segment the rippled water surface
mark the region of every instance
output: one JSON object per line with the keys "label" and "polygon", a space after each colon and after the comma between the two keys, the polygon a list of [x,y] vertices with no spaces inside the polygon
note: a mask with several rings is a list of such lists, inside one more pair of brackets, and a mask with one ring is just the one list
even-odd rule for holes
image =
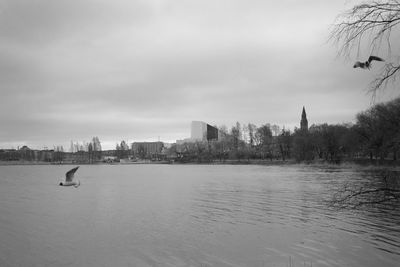
{"label": "rippled water surface", "polygon": [[59,187],[58,183],[66,171],[73,166],[0,166],[0,266],[217,266],[400,266],[400,215],[399,206],[350,210],[338,210],[330,208],[326,203],[331,197],[333,187],[348,180],[364,182],[373,180],[373,173],[355,168],[340,168],[297,166],[214,166],[192,165],[119,165],[81,166],[76,175],[81,182],[80,188]]}

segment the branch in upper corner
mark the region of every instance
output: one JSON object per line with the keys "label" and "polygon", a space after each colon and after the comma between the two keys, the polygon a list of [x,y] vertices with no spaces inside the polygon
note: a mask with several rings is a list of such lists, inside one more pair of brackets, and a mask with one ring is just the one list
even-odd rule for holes
{"label": "branch in upper corner", "polygon": [[388,44],[390,44],[390,36],[391,32],[400,22],[400,3],[395,0],[386,0],[386,1],[366,3],[357,5],[337,17],[338,23],[334,24],[330,36],[329,40],[340,45],[339,54],[348,54],[356,45],[358,53],[361,43],[366,42],[372,47],[378,47],[383,39],[387,40]]}
{"label": "branch in upper corner", "polygon": [[[391,42],[393,33],[399,33],[400,15],[400,1],[396,0],[386,0],[382,1],[367,1],[364,3],[356,5],[348,11],[343,13],[338,16],[337,21],[333,26],[328,40],[338,46],[338,55],[349,58],[353,51],[358,56],[363,50],[367,50],[370,54],[381,55],[387,52],[386,61],[391,62],[390,58],[391,52]],[[400,66],[392,63],[388,63],[382,72],[371,84],[369,92],[375,97],[377,91],[387,86],[388,81],[394,81],[399,72]],[[381,44],[385,44],[387,47],[383,48]]]}

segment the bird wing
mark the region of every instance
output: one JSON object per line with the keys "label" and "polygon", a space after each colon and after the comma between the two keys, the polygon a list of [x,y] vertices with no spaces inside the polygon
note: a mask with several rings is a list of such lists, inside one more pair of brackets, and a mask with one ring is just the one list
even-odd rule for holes
{"label": "bird wing", "polygon": [[358,61],[354,63],[356,64],[353,65],[353,69],[354,68],[360,67],[360,69],[363,65],[363,63],[362,63]]}
{"label": "bird wing", "polygon": [[376,56],[373,56],[371,55],[368,60],[368,62],[370,62],[374,60],[379,61],[385,61],[381,58]]}
{"label": "bird wing", "polygon": [[66,180],[67,182],[71,182],[72,181],[74,177],[74,173],[76,172],[79,167],[79,166],[76,167],[70,170],[66,173]]}

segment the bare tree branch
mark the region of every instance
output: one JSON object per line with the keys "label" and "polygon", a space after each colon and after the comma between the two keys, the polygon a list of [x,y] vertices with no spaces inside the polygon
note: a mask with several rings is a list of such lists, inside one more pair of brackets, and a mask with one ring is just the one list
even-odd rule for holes
{"label": "bare tree branch", "polygon": [[386,64],[384,69],[381,73],[371,84],[369,91],[371,93],[372,93],[374,97],[376,93],[382,86],[386,87],[388,82],[391,81],[395,81],[396,77],[397,74],[400,69],[400,65],[395,65],[391,63],[387,63],[389,64]]}
{"label": "bare tree branch", "polygon": [[341,188],[339,188],[333,196],[330,205],[334,207],[341,208],[356,208],[362,206],[370,205],[387,204],[395,202],[400,202],[400,177],[396,174],[387,172],[380,174],[382,180],[377,184],[373,184],[366,186],[368,187],[355,184],[349,183],[344,184]]}
{"label": "bare tree branch", "polygon": [[[382,44],[386,44],[388,54],[391,54],[391,32],[396,29],[400,23],[400,1],[396,0],[386,0],[384,1],[372,1],[354,6],[353,8],[342,14],[337,19],[338,23],[334,24],[330,35],[329,40],[338,46],[338,54],[346,57],[350,57],[351,52],[355,51],[358,56],[363,47],[368,47],[371,53],[382,48]],[[388,62],[385,66],[382,71],[372,83],[369,92],[375,95],[376,91],[387,86],[387,82],[394,79],[399,73],[400,66],[398,62],[393,64],[390,60],[385,60]]]}

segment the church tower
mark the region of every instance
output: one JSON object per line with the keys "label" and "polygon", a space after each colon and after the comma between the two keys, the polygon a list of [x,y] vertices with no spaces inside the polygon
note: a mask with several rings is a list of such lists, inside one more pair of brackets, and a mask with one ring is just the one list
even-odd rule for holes
{"label": "church tower", "polygon": [[308,123],[305,110],[304,105],[303,107],[302,114],[300,124],[300,129],[303,131],[308,131]]}

